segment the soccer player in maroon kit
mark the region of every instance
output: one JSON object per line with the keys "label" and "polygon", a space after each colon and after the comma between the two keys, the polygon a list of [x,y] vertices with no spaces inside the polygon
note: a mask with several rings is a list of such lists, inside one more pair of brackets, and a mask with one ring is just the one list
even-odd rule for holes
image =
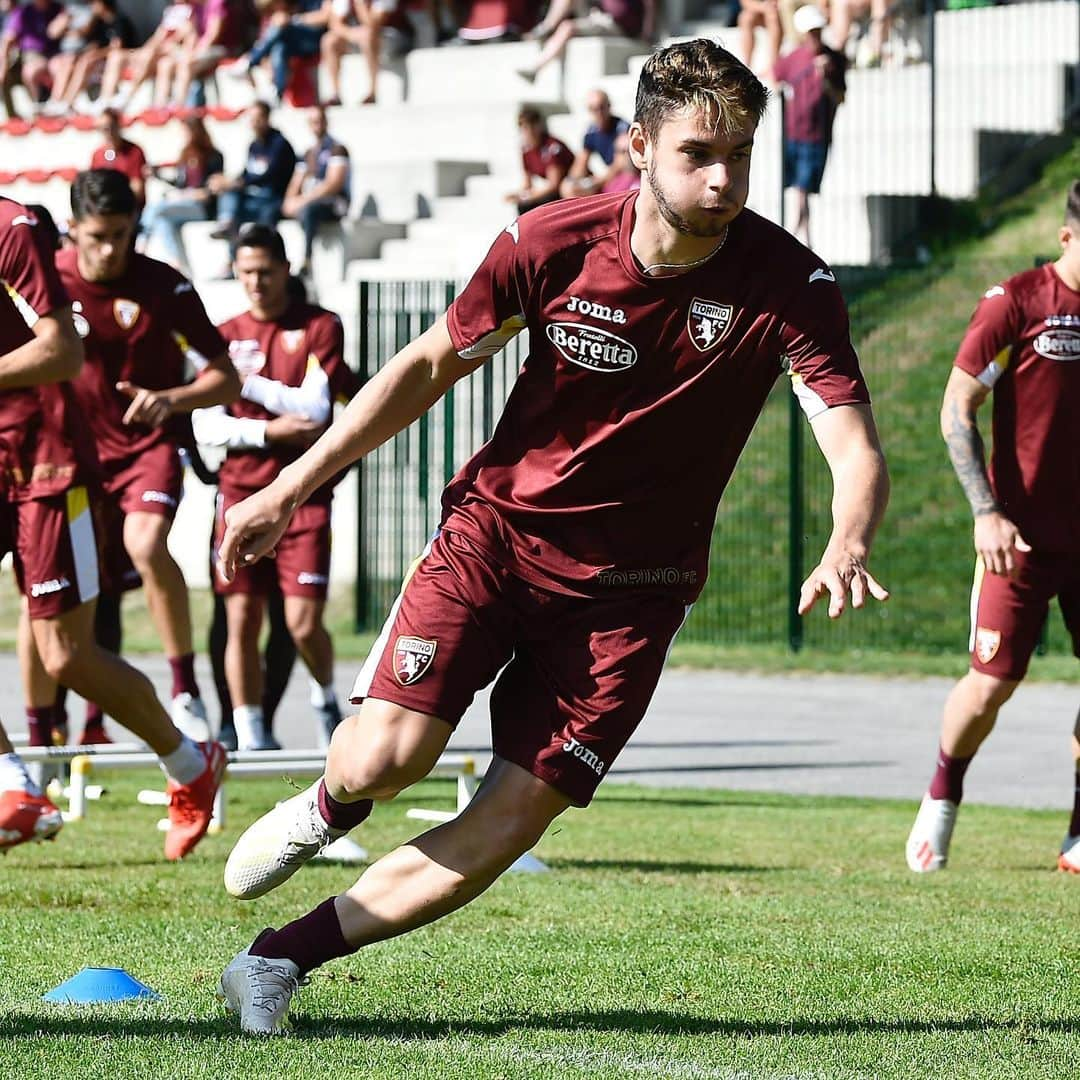
{"label": "soccer player in maroon kit", "polygon": [[[72,300],[76,330],[84,341],[86,360],[72,386],[83,415],[94,418],[93,434],[103,473],[105,546],[110,556],[107,592],[116,593],[144,583],[148,605],[171,668],[173,721],[196,741],[208,738],[206,712],[195,677],[189,597],[183,574],[167,548],[168,535],[182,494],[183,475],[172,417],[237,398],[241,385],[226,355],[225,345],[190,282],[170,266],[130,250],[130,241],[136,221],[135,197],[126,177],[113,169],[95,169],[78,174],[71,188],[73,245],[59,252],[55,261],[65,290]],[[57,720],[47,712],[53,701],[49,680],[30,676],[32,720],[39,724]],[[198,377],[185,383],[185,363],[188,355],[197,357]]]}
{"label": "soccer player in maroon kit", "polygon": [[[17,203],[0,198],[0,400],[0,549],[13,552],[17,578],[28,607],[33,641],[47,675],[102,706],[155,750],[168,777],[170,827],[165,840],[165,856],[174,860],[188,853],[205,833],[226,759],[219,743],[196,744],[177,729],[157,699],[148,678],[94,643],[93,628],[98,582],[97,554],[88,488],[97,471],[92,446],[85,443],[86,426],[76,420],[73,394],[66,380],[78,375],[84,353],[73,323],[71,305],[53,265],[53,255],[33,216]],[[0,738],[0,846],[41,835],[38,825],[56,812],[34,789],[5,735]]]}
{"label": "soccer player in maroon kit", "polygon": [[[1064,223],[1059,232],[1062,254],[1055,262],[1019,274],[989,289],[978,305],[959,350],[944,396],[940,422],[951,460],[972,511],[977,560],[971,607],[971,668],[953,689],[945,704],[937,765],[906,845],[906,862],[914,872],[933,872],[945,867],[967,767],[1024,675],[1055,594],[1078,657],[1080,653],[1080,442],[1076,426],[1080,407],[1080,193],[1079,180],[1068,191]],[[1074,808],[1058,860],[1059,869],[1080,874],[1080,715],[1072,739],[1077,772]],[[976,416],[993,390],[993,445],[989,472]]]}
{"label": "soccer player in maroon kit", "polygon": [[522,329],[529,329],[530,352],[491,439],[446,488],[441,529],[412,572],[353,690],[362,707],[335,732],[323,779],[255,822],[239,840],[226,866],[225,887],[238,898],[256,897],[281,883],[328,842],[365,819],[375,798],[389,798],[430,771],[475,692],[497,676],[491,698],[494,759],[478,795],[459,816],[377,860],[352,887],[279,930],[267,930],[227,965],[219,990],[245,1030],[271,1032],[279,1027],[300,978],[317,965],[433,921],[480,895],[569,805],[585,806],[648,706],[670,643],[704,584],[717,503],[776,377],[786,370],[834,477],[833,535],[802,590],[800,611],[828,595],[830,616],[888,595],[865,568],[869,547],[887,498],[887,477],[840,290],[827,266],[778,227],[745,209],[753,139],[768,93],[750,71],[714,42],[700,39],[655,52],[641,72],[629,151],[643,174],[641,191],[565,201],[527,213],[505,229],[445,317],[396,355],[354,398],[339,421],[266,489],[230,511],[220,557],[227,578],[274,546],[290,513],[328,478],[405,427]]}
{"label": "soccer player in maroon kit", "polygon": [[[328,424],[334,400],[351,398],[357,379],[343,360],[343,329],[337,315],[289,295],[289,264],[280,235],[270,227],[254,224],[243,227],[238,239],[234,270],[251,303],[250,310],[220,325],[232,360],[243,381],[243,397],[229,407],[229,415],[198,415],[194,423],[199,440],[229,447],[219,472],[218,531],[224,531],[223,515],[233,505],[272,483],[284,467],[295,461]],[[225,669],[239,749],[271,749],[262,709],[264,687],[259,644],[267,597],[276,585],[284,598],[285,622],[311,677],[311,701],[316,715],[318,740],[326,747],[341,715],[333,685],[333,644],[323,622],[330,570],[330,515],[334,479],[317,489],[294,515],[276,545],[275,557],[257,565],[243,568],[227,582],[215,574],[215,588],[225,596],[228,635],[225,652]]]}

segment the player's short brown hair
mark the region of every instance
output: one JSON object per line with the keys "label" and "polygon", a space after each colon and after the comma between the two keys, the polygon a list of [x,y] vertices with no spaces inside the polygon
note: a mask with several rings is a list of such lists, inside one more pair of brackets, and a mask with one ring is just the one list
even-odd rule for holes
{"label": "player's short brown hair", "polygon": [[517,120],[519,124],[523,123],[531,127],[542,127],[546,129],[546,122],[544,114],[534,106],[524,105],[519,109]]}
{"label": "player's short brown hair", "polygon": [[119,171],[108,168],[84,170],[77,174],[71,186],[70,201],[73,218],[80,222],[89,216],[134,215],[137,207],[136,199],[128,177]]}
{"label": "player's short brown hair", "polygon": [[1065,212],[1065,221],[1071,226],[1080,229],[1080,179],[1073,181],[1067,193]]}
{"label": "player's short brown hair", "polygon": [[663,122],[670,116],[687,109],[704,110],[713,116],[717,129],[730,132],[750,121],[757,125],[764,114],[768,100],[768,91],[761,81],[731,53],[710,39],[699,38],[660,49],[650,57],[641,72],[636,94],[635,117],[649,139],[655,139]]}

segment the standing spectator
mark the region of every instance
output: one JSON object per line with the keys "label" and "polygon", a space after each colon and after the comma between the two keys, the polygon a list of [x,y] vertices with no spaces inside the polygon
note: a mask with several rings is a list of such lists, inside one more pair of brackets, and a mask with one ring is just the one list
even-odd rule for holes
{"label": "standing spectator", "polygon": [[142,216],[142,227],[148,246],[156,244],[161,258],[190,278],[190,268],[181,234],[181,225],[190,222],[216,219],[217,199],[210,189],[211,178],[222,175],[224,170],[223,157],[213,144],[201,118],[192,116],[183,121],[188,134],[177,164],[166,180],[172,187],[164,199],[147,207]]}
{"label": "standing spectator", "polygon": [[506,196],[507,201],[515,203],[518,213],[559,199],[561,186],[574,160],[574,155],[567,145],[548,133],[545,117],[535,107],[525,106],[519,111],[518,124],[521,139],[524,180],[521,189]]}
{"label": "standing spectator", "polygon": [[741,0],[741,8],[737,20],[739,35],[741,58],[746,66],[751,66],[754,51],[756,30],[760,27],[765,28],[768,44],[768,54],[765,61],[761,66],[762,71],[769,71],[775,64],[780,52],[783,31],[780,12],[777,0]]}
{"label": "standing spectator", "polygon": [[544,19],[527,37],[545,43],[538,57],[531,66],[519,70],[520,75],[530,82],[548,64],[562,55],[569,41],[576,36],[625,37],[652,41],[655,30],[655,0],[587,0],[582,11],[577,14],[576,9],[581,0],[553,0]]}
{"label": "standing spectator", "polygon": [[90,8],[92,20],[86,31],[86,47],[76,53],[62,53],[50,62],[53,76],[52,96],[45,110],[59,116],[72,111],[78,95],[92,84],[95,78],[101,80],[110,53],[132,49],[136,40],[136,31],[130,18],[118,10],[116,0],[91,0]]}
{"label": "standing spectator", "polygon": [[249,147],[244,172],[232,180],[220,175],[209,178],[209,186],[212,193],[219,196],[218,228],[212,236],[230,240],[230,258],[234,249],[233,244],[240,225],[249,221],[275,227],[281,215],[282,204],[296,165],[295,151],[281,133],[270,125],[271,108],[266,102],[258,101],[249,108],[248,117],[254,137]]}
{"label": "standing spectator", "polygon": [[798,194],[798,212],[794,233],[810,248],[809,195],[819,192],[831,139],[836,109],[844,100],[846,90],[845,73],[846,62],[844,56],[823,44],[822,31],[826,24],[825,16],[816,5],[806,4],[795,12],[794,23],[803,43],[777,61],[773,69],[774,80],[785,85],[784,186],[795,188]]}
{"label": "standing spectator", "polygon": [[[596,89],[588,95],[586,106],[593,120],[584,135],[583,148],[575,158],[567,178],[562,184],[561,193],[564,198],[593,194],[606,189],[606,185],[614,176],[617,170],[615,163],[615,148],[617,139],[629,131],[629,122],[611,113],[610,97],[602,90]],[[590,169],[591,159],[594,154],[600,158],[604,168],[593,174]]]}
{"label": "standing spectator", "polygon": [[136,198],[137,210],[140,214],[145,204],[145,184],[148,168],[144,152],[139,146],[123,137],[121,129],[121,116],[117,109],[108,106],[102,113],[97,123],[98,129],[105,139],[104,143],[92,153],[90,169],[113,169],[122,173],[128,178]]}
{"label": "standing spectator", "polygon": [[321,42],[330,19],[331,0],[277,0],[265,23],[264,30],[250,52],[224,70],[230,75],[247,76],[252,68],[269,58],[277,104],[281,104],[291,77],[291,62],[294,58],[312,60],[320,55]]}
{"label": "standing spectator", "polygon": [[[906,862],[914,873],[934,872],[945,868],[967,768],[1024,676],[1048,614],[1049,603],[1056,595],[1075,653],[1080,656],[1080,508],[1076,497],[1080,466],[1080,436],[1076,421],[1080,398],[1080,183],[1077,179],[1068,190],[1063,226],[1057,231],[1062,254],[1054,263],[1028,270],[988,289],[979,303],[958,351],[944,394],[940,425],[955,472],[972,511],[976,569],[971,605],[970,668],[949,694],[944,707],[936,768],[907,841]],[[1072,814],[1058,858],[1059,870],[1080,874],[1080,717],[1076,718],[1072,747],[1077,779]],[[989,470],[976,414],[992,393],[992,452]]]}
{"label": "standing spectator", "polygon": [[0,79],[7,81],[13,65],[19,62],[21,81],[28,91],[34,107],[42,103],[48,98],[51,85],[49,62],[59,52],[60,40],[67,26],[64,6],[56,0],[30,0],[25,5],[15,8],[7,18],[0,44]]}
{"label": "standing spectator", "polygon": [[308,111],[307,119],[316,141],[297,165],[284,200],[283,213],[302,222],[305,240],[304,263],[299,273],[303,276],[309,276],[314,240],[321,224],[340,221],[348,212],[351,186],[351,170],[348,150],[328,133],[325,108],[313,105]]}

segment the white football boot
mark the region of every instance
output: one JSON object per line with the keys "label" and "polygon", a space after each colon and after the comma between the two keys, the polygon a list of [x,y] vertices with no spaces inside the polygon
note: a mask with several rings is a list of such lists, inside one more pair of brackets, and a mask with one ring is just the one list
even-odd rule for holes
{"label": "white football boot", "polygon": [[180,731],[195,743],[206,742],[210,739],[210,733],[206,709],[202,699],[187,692],[183,692],[173,697],[170,708],[170,715],[174,724]]}
{"label": "white football boot", "polygon": [[267,1036],[279,1034],[287,1018],[292,997],[297,993],[301,982],[298,965],[287,959],[272,959],[250,955],[250,946],[234,957],[224,971],[219,982],[218,994],[228,1009],[239,1015],[242,1030],[247,1033]]}
{"label": "white football boot", "polygon": [[317,795],[319,780],[309,788],[278,805],[251,825],[238,840],[228,859],[224,875],[225,888],[236,899],[251,899],[264,895],[288,879],[305,863],[334,841],[343,836],[347,830],[333,828],[327,824],[319,810]]}
{"label": "white football boot", "polygon": [[923,799],[906,844],[906,862],[911,871],[918,873],[927,873],[944,869],[947,863],[949,848],[959,805],[947,799],[932,799],[928,793]]}
{"label": "white football boot", "polygon": [[1060,853],[1058,857],[1058,869],[1061,871],[1080,875],[1080,836],[1067,835],[1063,841]]}

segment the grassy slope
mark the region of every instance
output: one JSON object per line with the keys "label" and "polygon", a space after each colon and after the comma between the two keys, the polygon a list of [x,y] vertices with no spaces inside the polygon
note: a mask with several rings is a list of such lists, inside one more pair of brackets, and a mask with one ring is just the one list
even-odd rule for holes
{"label": "grassy slope", "polygon": [[[1073,1076],[1080,1044],[1074,1028],[1080,1000],[1069,936],[1079,882],[1051,872],[1061,815],[974,807],[964,810],[951,871],[926,879],[908,874],[901,856],[912,807],[894,803],[681,790],[663,792],[613,784],[587,813],[571,811],[537,847],[553,874],[509,876],[452,919],[318,971],[299,999],[297,1037],[271,1043],[240,1039],[212,996],[220,967],[266,923],[278,924],[342,888],[354,876],[349,869],[310,866],[280,891],[246,906],[228,900],[220,885],[221,862],[236,831],[209,839],[184,866],[161,864],[153,810],[132,803],[140,779],[118,772],[105,802],[51,845],[11,853],[0,879],[0,1075],[75,1078],[342,1076],[431,1078],[808,1077],[833,1080],[935,1076],[984,1080]],[[46,1006],[39,995],[86,965],[123,966],[163,994],[162,1004],[88,1009]],[[403,805],[449,805],[450,785],[429,783],[378,811],[359,837],[377,855],[412,834]],[[235,783],[229,810],[237,827],[283,792],[281,783]]]}

